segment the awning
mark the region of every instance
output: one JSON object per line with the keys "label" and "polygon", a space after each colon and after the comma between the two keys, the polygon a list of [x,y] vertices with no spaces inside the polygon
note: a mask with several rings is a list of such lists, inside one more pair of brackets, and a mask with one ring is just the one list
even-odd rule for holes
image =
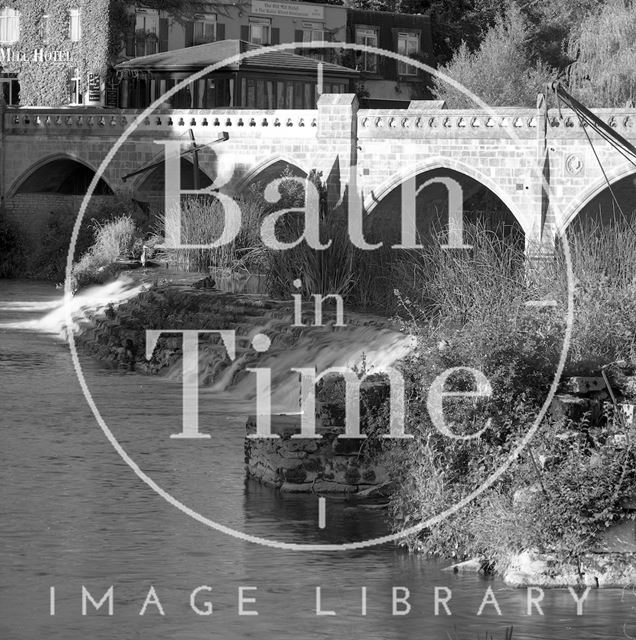
{"label": "awning", "polygon": [[[268,71],[277,73],[308,74],[316,74],[320,61],[309,57],[284,51],[268,51],[269,47],[264,47],[239,40],[224,40],[216,42],[138,57],[116,65],[116,70],[143,72],[186,72],[193,73],[243,52],[256,49],[263,49],[264,53],[223,67],[224,70],[237,71]],[[323,62],[323,74],[333,77],[354,78],[360,76],[358,71],[336,64]]]}

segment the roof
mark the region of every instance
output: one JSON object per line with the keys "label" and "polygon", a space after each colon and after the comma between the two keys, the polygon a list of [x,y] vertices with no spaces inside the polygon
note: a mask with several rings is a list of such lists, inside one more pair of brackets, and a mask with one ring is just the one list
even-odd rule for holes
{"label": "roof", "polygon": [[[285,51],[271,51],[267,48],[240,40],[224,40],[215,42],[138,57],[116,65],[116,69],[183,72],[195,72],[243,52],[263,48],[263,54],[252,57],[224,66],[224,70],[272,70],[277,72],[306,73],[316,73],[319,61],[312,58]],[[357,71],[337,64],[323,62],[323,74],[354,77],[359,75]]]}

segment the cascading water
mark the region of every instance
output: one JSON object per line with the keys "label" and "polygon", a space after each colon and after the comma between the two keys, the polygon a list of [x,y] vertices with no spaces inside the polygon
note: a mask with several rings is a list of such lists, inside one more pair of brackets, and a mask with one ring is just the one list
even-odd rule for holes
{"label": "cascading water", "polygon": [[[227,314],[236,319],[229,327],[236,332],[236,359],[230,363],[221,342],[202,341],[198,363],[198,371],[203,393],[222,394],[243,402],[254,400],[256,393],[254,376],[245,369],[249,367],[270,368],[272,384],[272,411],[279,413],[293,413],[299,410],[299,374],[291,369],[314,367],[318,374],[332,367],[351,367],[371,374],[379,372],[408,355],[413,345],[412,338],[387,327],[378,326],[389,322],[357,314],[345,314],[346,327],[335,327],[333,321],[317,328],[307,319],[304,327],[293,327],[291,308],[278,306],[253,312],[253,306],[246,306],[245,296],[234,298],[225,296],[218,309],[223,309],[225,326],[217,328],[227,328]],[[124,277],[113,282],[83,290],[69,300],[75,333],[80,333],[104,316],[107,311],[134,300],[149,287]],[[38,304],[34,311],[49,311],[40,318],[2,325],[7,328],[26,329],[59,335],[64,340],[67,315],[64,298],[60,297]],[[183,374],[183,360],[178,356],[161,374],[171,381],[180,381]],[[268,335],[272,345],[266,353],[258,354],[250,345],[256,334]],[[206,293],[206,300],[214,299],[215,293]],[[213,316],[205,328],[214,328]],[[262,298],[253,296],[246,299],[254,301]],[[186,289],[187,298],[195,294]]]}

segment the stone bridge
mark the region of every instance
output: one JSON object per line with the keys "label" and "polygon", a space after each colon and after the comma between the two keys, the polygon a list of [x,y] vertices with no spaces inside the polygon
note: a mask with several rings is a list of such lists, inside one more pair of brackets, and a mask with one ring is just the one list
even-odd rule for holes
{"label": "stone bridge", "polygon": [[[462,186],[465,198],[486,190],[522,229],[529,244],[542,240],[547,247],[556,233],[566,228],[581,212],[609,203],[606,177],[632,214],[634,209],[636,166],[579,121],[571,111],[546,110],[541,95],[537,109],[506,108],[458,110],[431,107],[431,103],[414,102],[404,110],[362,110],[352,94],[328,94],[321,96],[316,110],[258,111],[233,109],[156,111],[141,121],[117,148],[99,183],[94,201],[112,198],[112,193],[147,201],[162,200],[165,173],[162,165],[123,180],[125,176],[164,158],[164,145],[156,141],[182,139],[184,152],[189,148],[191,131],[197,144],[229,137],[198,151],[200,188],[215,182],[223,191],[236,194],[255,182],[264,184],[280,176],[285,167],[300,176],[315,168],[326,176],[333,202],[350,190],[359,195],[371,219],[399,220],[400,200],[407,184],[419,202],[426,197],[425,183],[435,176],[454,177]],[[76,213],[84,190],[105,158],[140,113],[136,111],[23,108],[5,109],[2,118],[0,182],[3,209],[26,230],[37,235],[50,211],[60,207]],[[636,109],[599,109],[595,114],[636,145]],[[183,189],[195,186],[190,153],[181,158]]]}

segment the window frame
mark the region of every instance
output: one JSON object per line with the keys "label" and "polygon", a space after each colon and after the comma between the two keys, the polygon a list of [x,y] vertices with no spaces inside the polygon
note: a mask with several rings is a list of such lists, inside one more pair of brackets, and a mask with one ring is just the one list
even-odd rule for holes
{"label": "window frame", "polygon": [[[302,43],[314,43],[316,42],[321,43],[325,41],[325,27],[324,23],[312,22],[301,22],[303,37]],[[319,33],[320,35],[319,39],[314,35]]]}
{"label": "window frame", "polygon": [[4,97],[4,85],[7,85],[8,89],[9,100],[7,102],[7,106],[19,106],[19,98],[20,88],[16,73],[2,73],[0,76],[0,96]]}
{"label": "window frame", "polygon": [[[272,22],[271,18],[254,17],[250,17],[249,22],[249,39],[250,43],[266,46],[270,45],[272,40]],[[266,28],[267,30],[267,36],[266,41],[254,41],[254,30],[255,26],[261,29]]]}
{"label": "window frame", "polygon": [[81,11],[79,7],[74,7],[69,9],[69,38],[71,42],[80,42],[82,33],[81,16]]}
{"label": "window frame", "polygon": [[143,10],[135,12],[135,36],[134,45],[135,57],[141,57],[137,51],[143,41],[143,52],[142,56],[158,53],[160,49],[159,40],[159,14]]}
{"label": "window frame", "polygon": [[[378,47],[379,37],[379,28],[369,25],[355,25],[355,43],[368,46]],[[365,51],[357,51],[357,65],[362,61],[360,71],[373,74],[379,74],[378,55],[374,53],[369,53]],[[367,42],[367,39],[373,37],[374,43]]]}
{"label": "window frame", "polygon": [[39,35],[41,39],[44,44],[48,44],[50,39],[50,14],[46,13],[41,15],[39,26]]}
{"label": "window frame", "polygon": [[[21,15],[20,11],[12,7],[5,7],[0,8],[0,45],[11,45],[17,43],[20,38],[20,23]],[[3,32],[7,37],[3,39]]]}
{"label": "window frame", "polygon": [[74,106],[84,105],[84,97],[82,89],[82,79],[78,68],[71,69],[70,86],[70,99],[69,104]]}
{"label": "window frame", "polygon": [[[399,30],[396,34],[396,52],[409,57],[414,54],[419,55],[421,50],[420,41],[421,35],[419,31],[403,30]],[[397,62],[397,72],[399,76],[418,76],[418,69],[414,66],[399,60]],[[400,53],[400,40],[403,39],[405,43],[405,51]],[[415,43],[415,51],[409,52],[408,47],[409,42]]]}
{"label": "window frame", "polygon": [[[196,46],[200,44],[205,44],[218,41],[218,18],[217,14],[204,14],[204,15],[196,16],[193,22],[193,46]],[[202,25],[205,27],[209,25],[213,25],[213,39],[205,39],[205,28],[204,30],[203,37],[200,41],[197,37],[197,25]]]}

